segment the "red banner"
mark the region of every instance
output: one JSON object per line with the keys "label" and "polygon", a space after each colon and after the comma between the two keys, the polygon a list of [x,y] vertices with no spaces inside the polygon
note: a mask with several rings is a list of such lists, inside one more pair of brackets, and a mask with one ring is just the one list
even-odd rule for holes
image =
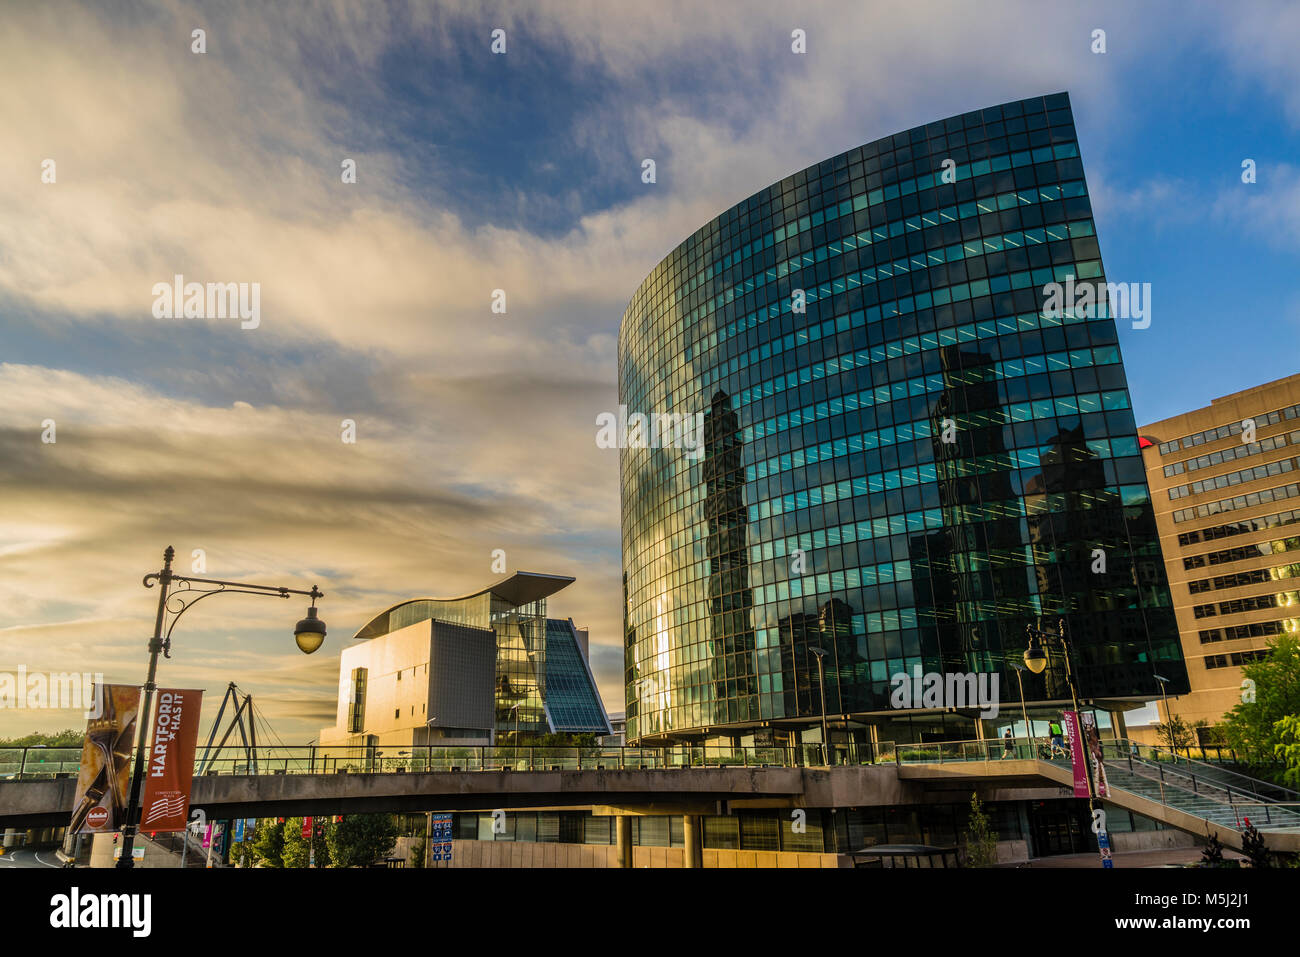
{"label": "red banner", "polygon": [[302,838],[305,840],[310,838],[312,834],[312,830],[314,821],[313,817],[306,817],[303,819],[302,832]]}
{"label": "red banner", "polygon": [[152,746],[147,756],[145,792],[142,801],[141,830],[153,832],[183,831],[187,826],[202,694],[202,690],[160,689],[153,723]]}
{"label": "red banner", "polygon": [[113,832],[124,826],[131,774],[131,759],[135,744],[140,687],[125,685],[101,685],[96,688],[95,709],[88,718],[69,833]]}

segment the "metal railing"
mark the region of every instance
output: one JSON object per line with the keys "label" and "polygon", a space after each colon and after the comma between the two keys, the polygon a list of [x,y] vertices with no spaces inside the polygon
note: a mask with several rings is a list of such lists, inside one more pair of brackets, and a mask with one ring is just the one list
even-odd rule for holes
{"label": "metal railing", "polygon": [[1051,754],[1051,743],[1048,738],[1012,738],[1009,745],[1004,738],[978,740],[913,743],[896,743],[893,749],[893,760],[901,765],[1020,759],[1037,759],[1069,762],[1068,752],[1059,752],[1055,758]]}
{"label": "metal railing", "polygon": [[[660,747],[556,747],[499,745],[487,746],[327,746],[315,745],[258,747],[253,756],[244,745],[227,745],[196,757],[195,775],[246,775],[384,773],[504,770],[520,771],[661,769],[695,767],[817,767],[829,762],[834,765],[860,765],[895,762],[895,742],[884,742],[879,747],[852,742],[832,744],[826,757],[820,744],[762,747],[711,745]],[[30,780],[74,776],[78,773],[81,748],[0,748],[0,780]]]}
{"label": "metal railing", "polygon": [[[820,747],[775,747],[683,746],[667,748],[612,747],[464,746],[357,747],[309,745],[258,747],[254,756],[243,746],[216,748],[205,758],[196,759],[195,775],[237,775],[419,773],[455,771],[488,771],[609,770],[720,767],[786,767],[820,763]],[[25,748],[0,748],[0,780],[33,780],[77,776],[82,749]]]}
{"label": "metal railing", "polygon": [[1267,781],[1263,781],[1218,765],[1190,758],[1162,746],[1134,745],[1130,757],[1153,767],[1157,766],[1173,775],[1181,775],[1193,783],[1193,791],[1203,786],[1217,787],[1229,792],[1251,797],[1262,803],[1281,803],[1300,802],[1300,792]]}

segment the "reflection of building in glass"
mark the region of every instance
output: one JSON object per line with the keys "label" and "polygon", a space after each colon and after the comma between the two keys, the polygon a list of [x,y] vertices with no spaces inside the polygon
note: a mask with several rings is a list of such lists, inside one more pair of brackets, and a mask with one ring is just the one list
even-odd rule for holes
{"label": "reflection of building in glass", "polygon": [[709,569],[708,600],[712,640],[711,656],[713,671],[711,700],[715,707],[714,721],[725,724],[758,717],[753,668],[754,633],[750,617],[753,601],[749,586],[746,535],[748,520],[744,504],[743,444],[736,415],[725,392],[720,391],[713,396],[710,410],[704,417],[705,448],[702,469]]}
{"label": "reflection of building in glass", "polygon": [[853,608],[836,597],[811,613],[798,613],[778,622],[778,631],[781,639],[782,671],[793,679],[785,688],[786,708],[792,714],[820,714],[821,708],[817,659],[812,649],[819,648],[825,652],[826,711],[836,714],[865,710],[870,700],[863,692],[867,685],[866,658],[860,654],[852,632]]}
{"label": "reflection of building in glass", "polygon": [[[818,741],[821,709],[813,644],[828,651],[826,706],[834,738],[861,743],[977,736],[989,730],[971,715],[891,710],[890,677],[902,671],[998,671],[1005,704],[1029,624],[1065,616],[1086,694],[1109,702],[1101,727],[1112,734],[1122,712],[1157,695],[1155,663],[1178,689],[1185,680],[1113,319],[1107,313],[1054,315],[1044,309],[1044,285],[1068,279],[1105,281],[1067,95],[1061,94],[994,107],[913,129],[828,159],[759,192],[699,229],[654,269],[631,299],[619,331],[620,399],[632,412],[706,413],[706,450],[701,459],[673,449],[626,448],[621,453],[627,736],[632,744],[685,739]],[[1025,681],[1026,695],[1047,716],[1063,702],[1060,663]],[[941,162],[956,160],[957,182],[943,183]]]}
{"label": "reflection of building in glass", "polygon": [[400,603],[376,616],[355,635],[361,641],[342,650],[338,723],[321,731],[321,745],[371,745],[480,744],[495,740],[509,741],[513,736],[557,732],[609,733],[609,725],[587,659],[587,633],[576,629],[571,620],[547,620],[545,600],[574,579],[520,572],[479,592],[453,599],[416,599]]}

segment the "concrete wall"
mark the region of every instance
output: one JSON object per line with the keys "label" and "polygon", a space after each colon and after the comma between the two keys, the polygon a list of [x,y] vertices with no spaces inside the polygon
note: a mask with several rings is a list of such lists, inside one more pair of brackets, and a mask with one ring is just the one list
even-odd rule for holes
{"label": "concrete wall", "polygon": [[[137,840],[135,846],[144,848],[144,857],[135,862],[136,868],[170,868],[179,869],[181,865],[181,855],[170,851],[147,840]],[[116,835],[109,833],[89,835],[91,843],[88,866],[92,868],[114,868],[117,862],[113,854],[118,845],[113,841]],[[192,864],[193,858],[192,854],[187,862]]]}
{"label": "concrete wall", "polygon": [[[450,867],[589,868],[617,868],[617,847],[613,845],[588,845],[502,841],[475,841],[455,840]],[[702,861],[705,868],[827,868],[848,867],[852,864],[846,856],[837,854],[711,849],[704,849]],[[634,866],[640,868],[684,868],[684,849],[679,847],[637,847],[633,848]],[[448,865],[435,862],[435,867]]]}
{"label": "concrete wall", "polygon": [[1197,839],[1192,835],[1182,831],[1170,829],[1155,831],[1141,831],[1110,834],[1112,848],[1115,852],[1130,851],[1141,851],[1158,849],[1192,847],[1197,845]]}

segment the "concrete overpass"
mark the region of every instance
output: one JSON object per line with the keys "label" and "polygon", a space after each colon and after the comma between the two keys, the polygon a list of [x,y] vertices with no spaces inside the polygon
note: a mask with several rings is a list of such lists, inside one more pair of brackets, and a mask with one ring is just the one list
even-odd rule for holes
{"label": "concrete overpass", "polygon": [[[1025,756],[1006,760],[966,757],[955,760],[827,767],[722,765],[645,768],[624,767],[521,770],[503,769],[350,773],[210,774],[194,778],[191,806],[204,809],[209,819],[400,812],[591,808],[597,814],[623,816],[643,814],[699,816],[762,808],[843,808],[949,803],[975,792],[985,801],[1048,800],[1073,796],[1069,765]],[[1249,813],[1274,850],[1300,852],[1300,805],[1253,803],[1202,779],[1195,792],[1172,780],[1167,788],[1144,774],[1142,761],[1126,771],[1118,761],[1107,764],[1112,786],[1107,802],[1201,838],[1211,829],[1228,848],[1241,849],[1241,818]],[[0,828],[58,827],[67,824],[77,779],[66,776],[31,780],[0,780]]]}
{"label": "concrete overpass", "polygon": [[[592,808],[599,814],[717,814],[740,809],[775,808],[835,808],[916,804],[950,799],[911,766],[879,765],[828,767],[686,767],[662,769],[553,770],[518,771],[502,770],[412,773],[248,775],[213,775],[194,778],[191,804],[214,819],[393,812],[456,811]],[[68,778],[0,782],[0,827],[31,828],[66,825],[73,802],[76,779]],[[1061,788],[1034,773],[1033,762],[1029,760],[1016,776],[966,777],[962,786],[988,800],[1061,798]]]}

